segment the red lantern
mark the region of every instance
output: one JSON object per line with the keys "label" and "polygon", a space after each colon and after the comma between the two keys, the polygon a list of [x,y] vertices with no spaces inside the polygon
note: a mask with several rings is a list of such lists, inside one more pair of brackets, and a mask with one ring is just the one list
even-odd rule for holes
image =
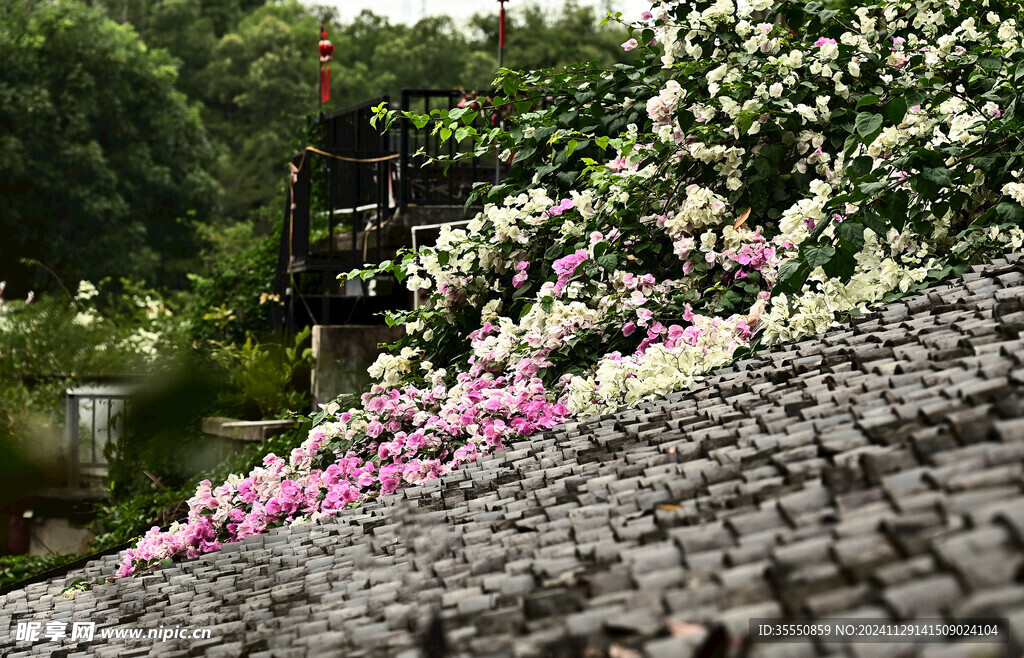
{"label": "red lantern", "polygon": [[321,25],[321,39],[318,45],[320,68],[320,104],[328,103],[330,99],[330,63],[335,47],[328,39],[328,34],[324,25]]}

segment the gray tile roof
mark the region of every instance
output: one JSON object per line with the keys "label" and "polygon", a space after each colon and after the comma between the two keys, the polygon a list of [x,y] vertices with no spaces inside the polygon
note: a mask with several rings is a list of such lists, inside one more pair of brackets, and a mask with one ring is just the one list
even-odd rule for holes
{"label": "gray tile roof", "polygon": [[[282,528],[140,578],[116,581],[66,600],[58,594],[71,579],[112,573],[116,555],[61,578],[0,596],[1,652],[8,656],[63,652],[55,655],[279,656],[440,655],[672,656],[733,654],[765,656],[840,655],[1021,655],[1024,639],[1024,257],[1015,254],[968,273],[962,280],[896,302],[834,331],[749,358],[712,374],[700,385],[647,406],[568,425],[532,438],[436,481],[403,490],[318,524]],[[1011,645],[750,644],[745,638],[750,617],[1009,617]],[[95,620],[100,627],[211,627],[210,640],[111,640],[14,643],[17,621]]]}

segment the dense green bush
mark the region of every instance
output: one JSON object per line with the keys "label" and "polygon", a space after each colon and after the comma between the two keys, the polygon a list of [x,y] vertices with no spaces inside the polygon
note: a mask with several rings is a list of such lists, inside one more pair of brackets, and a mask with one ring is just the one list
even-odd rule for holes
{"label": "dense green bush", "polygon": [[250,334],[262,337],[270,332],[270,312],[272,305],[280,302],[272,297],[272,283],[277,263],[280,229],[279,204],[272,204],[254,216],[253,222],[242,222],[224,228],[198,227],[205,244],[202,256],[202,270],[189,275],[191,290],[182,309],[188,333],[199,349],[207,350],[211,341],[242,344]]}
{"label": "dense green bush", "polygon": [[187,217],[204,223],[214,217],[220,191],[212,175],[217,154],[200,117],[200,110],[175,88],[177,72],[173,58],[164,50],[147,48],[131,28],[113,22],[102,12],[76,0],[6,0],[0,4],[0,126],[0,276],[22,295],[46,282],[43,268],[25,268],[18,257],[33,256],[72,281],[127,276],[181,289],[197,247]]}
{"label": "dense green bush", "polygon": [[313,363],[312,349],[306,345],[311,335],[311,328],[307,327],[290,339],[291,345],[272,343],[257,343],[250,335],[242,345],[224,343],[216,345],[213,351],[213,359],[228,372],[230,386],[219,396],[218,403],[222,409],[238,409],[241,416],[255,419],[280,417],[292,410],[307,409],[309,405],[308,385],[311,367]]}
{"label": "dense green bush", "polygon": [[47,555],[43,556],[31,555],[19,555],[17,556],[0,556],[0,586],[16,583],[35,575],[64,565],[78,558],[78,555]]}

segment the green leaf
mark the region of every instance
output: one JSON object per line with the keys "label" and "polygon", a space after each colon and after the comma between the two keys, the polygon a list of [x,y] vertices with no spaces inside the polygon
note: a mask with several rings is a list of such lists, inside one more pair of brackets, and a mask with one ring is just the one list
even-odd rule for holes
{"label": "green leaf", "polygon": [[528,293],[533,287],[533,281],[527,281],[524,285],[519,288],[513,293],[512,298],[514,300],[519,298]]}
{"label": "green leaf", "polygon": [[867,195],[872,195],[886,188],[888,183],[881,181],[870,181],[858,185],[858,190]]}
{"label": "green leaf", "polygon": [[610,273],[617,269],[618,263],[618,258],[616,254],[613,253],[609,254],[604,254],[597,259],[597,263],[608,272]]}
{"label": "green leaf", "polygon": [[871,210],[865,210],[862,214],[862,222],[865,228],[869,228],[877,235],[883,235],[886,227],[886,224],[882,217],[877,213]]}
{"label": "green leaf", "polygon": [[871,172],[874,161],[872,157],[868,156],[859,156],[851,162],[849,169],[858,178],[862,177]]}
{"label": "green leaf", "polygon": [[742,296],[734,290],[727,290],[718,301],[717,308],[723,311],[729,312],[735,309],[737,304],[742,301]]}
{"label": "green leaf", "polygon": [[883,123],[883,119],[880,115],[864,112],[858,114],[855,120],[856,130],[867,143],[868,137],[879,131]]}
{"label": "green leaf", "polygon": [[986,70],[999,70],[1002,65],[1002,60],[998,55],[993,54],[984,56],[978,58],[977,64]]}
{"label": "green leaf", "polygon": [[800,250],[806,264],[812,269],[827,264],[835,254],[835,248],[829,244],[811,244],[805,243]]}
{"label": "green leaf", "polygon": [[922,177],[927,180],[936,184],[942,187],[952,187],[951,171],[945,167],[926,168],[922,170]]}
{"label": "green leaf", "polygon": [[822,266],[826,274],[831,277],[838,278],[847,279],[852,275],[855,270],[856,265],[855,254],[859,251],[859,247],[855,247],[851,244],[840,240],[842,246],[828,262]]}
{"label": "green leaf", "polygon": [[856,221],[849,220],[838,223],[838,232],[842,238],[851,244],[859,248],[864,244],[864,225]]}
{"label": "green leaf", "polygon": [[887,225],[878,235],[885,235],[885,231],[890,225],[898,230],[902,230],[906,224],[907,218],[907,211],[910,206],[910,198],[908,192],[904,190],[897,190],[880,199],[878,206],[881,216],[887,218]]}
{"label": "green leaf", "polygon": [[779,281],[773,289],[773,294],[778,293],[791,294],[797,292],[803,284],[810,271],[806,264],[798,258],[793,258],[782,263],[779,270]]}
{"label": "green leaf", "polygon": [[859,99],[856,106],[858,109],[862,107],[873,105],[879,103],[880,99],[876,96],[872,94],[866,94]]}
{"label": "green leaf", "polygon": [[846,138],[843,151],[845,157],[849,158],[856,149],[859,143],[855,135],[851,135]]}
{"label": "green leaf", "polygon": [[1015,203],[1009,202],[1001,202],[996,207],[996,213],[998,217],[1004,221],[1019,224],[1024,222],[1024,208]]}
{"label": "green leaf", "polygon": [[906,99],[902,97],[897,97],[890,101],[886,106],[884,111],[886,119],[892,124],[897,125],[902,122],[908,110],[908,105]]}

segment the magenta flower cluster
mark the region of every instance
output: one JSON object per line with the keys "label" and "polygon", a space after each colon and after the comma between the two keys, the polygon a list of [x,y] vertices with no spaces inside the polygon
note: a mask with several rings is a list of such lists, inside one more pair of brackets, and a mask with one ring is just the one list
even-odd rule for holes
{"label": "magenta flower cluster", "polygon": [[[286,459],[271,454],[245,478],[233,476],[216,488],[204,480],[189,502],[188,521],[165,532],[154,526],[126,555],[117,573],[121,578],[152,567],[164,559],[179,556],[191,558],[221,548],[223,542],[238,541],[274,527],[333,515],[371,494],[392,494],[401,485],[411,485],[439,476],[505,445],[508,441],[556,426],[568,416],[566,405],[535,376],[544,360],[525,358],[517,363],[510,376],[494,376],[486,361],[471,359],[470,370],[459,375],[453,387],[387,389],[378,385],[362,396],[362,409],[353,409],[312,430],[309,438]],[[487,324],[471,337],[474,342],[484,341],[494,328]],[[339,455],[338,444],[363,447],[359,454],[350,449]]]}
{"label": "magenta flower cluster", "polygon": [[557,281],[555,282],[554,289],[556,296],[560,296],[568,282],[574,275],[577,269],[581,264],[589,259],[589,255],[587,251],[580,249],[574,253],[557,260],[553,264],[553,270],[557,276]]}

